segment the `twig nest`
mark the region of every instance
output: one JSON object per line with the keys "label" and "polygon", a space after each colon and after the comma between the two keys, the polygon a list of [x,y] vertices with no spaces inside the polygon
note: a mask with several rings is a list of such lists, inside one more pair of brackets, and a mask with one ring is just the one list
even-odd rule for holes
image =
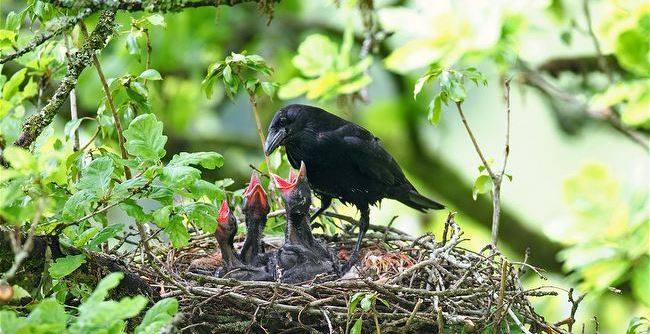
{"label": "twig nest", "polygon": [[[277,332],[282,329],[289,332],[346,333],[359,322],[365,332],[437,332],[440,325],[454,332],[476,333],[492,327],[496,323],[518,323],[526,326],[533,332],[550,328],[559,333],[567,332],[543,321],[530,304],[527,298],[540,295],[540,289],[524,290],[518,276],[518,270],[503,270],[513,266],[496,251],[474,252],[460,246],[462,233],[450,216],[442,241],[431,235],[416,238],[393,228],[372,225],[363,243],[363,255],[359,264],[354,270],[356,274],[337,279],[319,277],[314,280],[293,284],[279,282],[245,281],[216,277],[208,271],[197,273],[187,269],[195,259],[185,254],[205,254],[217,248],[216,242],[209,238],[198,236],[190,245],[171,256],[164,254],[167,267],[173,270],[182,289],[172,286],[148,268],[139,268],[159,285],[165,287],[162,297],[177,297],[185,316],[184,326],[192,326],[190,332],[201,333],[215,331],[220,333],[263,332]],[[344,259],[347,252],[339,250],[351,249],[356,239],[356,233],[347,233],[336,236],[320,236]]]}

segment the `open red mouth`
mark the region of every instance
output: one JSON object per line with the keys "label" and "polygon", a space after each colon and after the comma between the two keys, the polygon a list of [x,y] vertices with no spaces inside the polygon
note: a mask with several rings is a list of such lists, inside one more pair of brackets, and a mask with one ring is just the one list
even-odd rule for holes
{"label": "open red mouth", "polygon": [[253,172],[249,185],[244,193],[244,197],[247,198],[247,205],[254,203],[260,203],[264,207],[268,206],[266,194],[260,182],[258,173]]}
{"label": "open red mouth", "polygon": [[220,223],[224,223],[227,222],[230,212],[230,211],[227,200],[223,200],[222,203],[221,208],[220,208],[217,221]]}
{"label": "open red mouth", "polygon": [[304,162],[302,162],[300,169],[297,174],[292,168],[290,171],[287,180],[286,180],[275,174],[271,174],[272,178],[275,183],[276,187],[280,190],[284,192],[292,190],[297,184],[300,177],[306,175],[306,168]]}

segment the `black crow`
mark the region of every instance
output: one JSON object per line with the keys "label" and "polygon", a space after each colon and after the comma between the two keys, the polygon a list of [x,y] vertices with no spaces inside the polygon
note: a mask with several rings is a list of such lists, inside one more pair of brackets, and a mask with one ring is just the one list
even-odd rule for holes
{"label": "black crow", "polygon": [[283,271],[282,278],[283,282],[295,283],[311,280],[318,275],[337,272],[338,267],[334,265],[334,257],[324,244],[314,238],[311,231],[309,211],[311,204],[311,191],[305,173],[305,166],[303,162],[297,175],[291,170],[288,181],[272,173],[272,178],[285,204],[286,215],[285,241],[282,247],[277,252],[277,264]]}
{"label": "black crow", "polygon": [[275,277],[275,272],[269,268],[272,266],[255,266],[243,263],[240,257],[236,252],[233,245],[234,238],[237,232],[237,220],[231,212],[226,200],[224,200],[220,209],[215,234],[220,248],[223,261],[223,267],[219,270],[218,275],[220,277],[234,278],[239,280],[272,281]]}
{"label": "black crow", "polygon": [[399,166],[390,154],[382,147],[379,139],[363,127],[343,119],[320,108],[305,105],[293,104],[280,109],[275,115],[270,123],[268,136],[264,148],[266,156],[280,146],[284,146],[290,163],[294,168],[298,168],[302,160],[306,164],[308,181],[322,203],[321,207],[312,218],[312,220],[328,208],[333,198],[337,198],[344,203],[354,204],[361,212],[358,238],[345,270],[349,269],[357,261],[362,240],[369,226],[369,206],[377,203],[384,198],[395,199],[417,210],[424,211],[431,209],[444,209],[443,205],[421,195],[407,179]]}
{"label": "black crow", "polygon": [[263,231],[267,220],[267,216],[270,210],[266,194],[260,183],[259,177],[257,173],[253,172],[250,182],[244,194],[243,209],[247,231],[246,237],[241,252],[241,260],[248,264],[263,262],[264,254],[260,244]]}

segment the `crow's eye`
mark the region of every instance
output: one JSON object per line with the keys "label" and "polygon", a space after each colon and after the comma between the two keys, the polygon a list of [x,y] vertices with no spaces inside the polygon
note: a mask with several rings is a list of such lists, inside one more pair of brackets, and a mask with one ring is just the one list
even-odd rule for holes
{"label": "crow's eye", "polygon": [[283,126],[287,124],[288,123],[288,119],[287,118],[283,116],[284,117],[280,117],[279,122],[278,122],[280,126]]}

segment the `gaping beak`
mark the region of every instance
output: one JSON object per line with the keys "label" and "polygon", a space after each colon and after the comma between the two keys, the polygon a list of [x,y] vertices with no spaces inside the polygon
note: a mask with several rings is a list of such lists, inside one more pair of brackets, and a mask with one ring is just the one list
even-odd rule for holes
{"label": "gaping beak", "polygon": [[274,131],[269,132],[268,136],[264,145],[264,151],[265,155],[269,155],[282,144],[285,139],[287,134],[286,129],[282,128],[280,130]]}
{"label": "gaping beak", "polygon": [[253,172],[249,185],[244,193],[245,200],[244,205],[245,206],[251,205],[258,202],[262,207],[267,208],[268,204],[266,194],[261,184],[259,179],[259,175],[255,172]]}
{"label": "gaping beak", "polygon": [[219,223],[226,223],[229,217],[230,211],[228,204],[229,203],[225,200],[223,200],[223,201],[218,214],[218,219],[217,219]]}

